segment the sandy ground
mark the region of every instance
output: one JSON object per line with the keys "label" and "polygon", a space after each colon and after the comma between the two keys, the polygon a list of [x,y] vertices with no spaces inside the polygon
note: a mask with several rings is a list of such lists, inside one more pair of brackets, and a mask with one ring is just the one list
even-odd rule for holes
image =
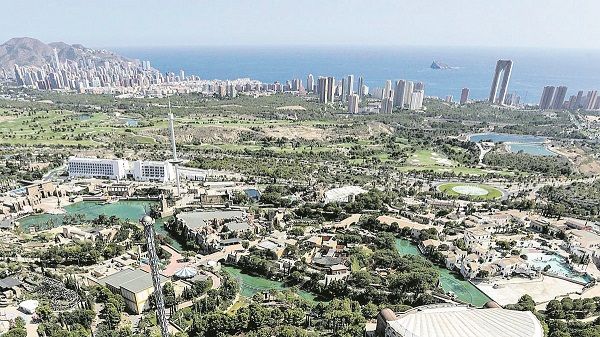
{"label": "sandy ground", "polygon": [[298,110],[302,111],[307,110],[303,107],[298,105],[294,106],[287,106],[277,107],[276,110],[292,110],[290,111]]}
{"label": "sandy ground", "polygon": [[323,129],[306,126],[276,126],[272,128],[263,128],[261,131],[265,133],[268,136],[278,138],[298,139],[300,138],[308,140],[323,140],[327,138],[330,134],[330,130],[323,130]]}
{"label": "sandy ground", "polygon": [[[556,278],[547,276],[543,276],[541,279],[531,280],[519,278],[515,278],[508,280],[494,280],[489,283],[483,283],[475,284],[476,287],[497,303],[503,306],[509,304],[517,303],[520,297],[526,294],[530,295],[536,303],[544,303],[561,296],[582,291],[583,286],[571,282]],[[493,288],[494,284],[500,285],[497,289]]]}

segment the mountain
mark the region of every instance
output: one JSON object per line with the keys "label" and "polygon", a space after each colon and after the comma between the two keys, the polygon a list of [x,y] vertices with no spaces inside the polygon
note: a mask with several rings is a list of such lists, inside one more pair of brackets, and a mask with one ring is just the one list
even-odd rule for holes
{"label": "mountain", "polygon": [[22,66],[34,66],[41,67],[45,64],[49,63],[53,63],[54,55],[54,49],[56,49],[61,64],[67,60],[78,61],[83,59],[90,60],[96,63],[105,61],[123,63],[132,62],[139,64],[139,60],[132,60],[109,51],[87,48],[80,44],[76,44],[70,45],[63,42],[55,42],[46,44],[36,39],[27,37],[13,38],[0,45],[0,67],[4,68],[8,70],[13,68],[15,64]]}

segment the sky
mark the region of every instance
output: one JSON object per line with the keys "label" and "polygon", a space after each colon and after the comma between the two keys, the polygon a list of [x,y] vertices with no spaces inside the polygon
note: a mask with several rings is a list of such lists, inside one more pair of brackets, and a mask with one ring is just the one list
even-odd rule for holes
{"label": "sky", "polygon": [[305,45],[317,46],[362,45],[393,46],[445,46],[563,48],[599,49],[600,23],[600,1],[594,0],[321,0],[160,0],[12,0],[4,4],[0,28],[0,40],[5,41],[13,37],[29,36],[47,42],[61,41],[69,43],[80,43],[90,47],[252,46],[265,45],[272,46]]}

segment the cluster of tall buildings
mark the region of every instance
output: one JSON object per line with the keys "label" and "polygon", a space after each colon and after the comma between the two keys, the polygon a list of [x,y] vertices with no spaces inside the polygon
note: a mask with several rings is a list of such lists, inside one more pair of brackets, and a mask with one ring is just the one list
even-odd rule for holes
{"label": "cluster of tall buildings", "polygon": [[578,91],[577,95],[572,95],[566,100],[568,88],[565,86],[545,86],[543,90],[539,105],[540,109],[545,110],[559,110],[563,109],[572,110],[576,110],[580,109],[587,110],[600,110],[600,101],[597,90],[590,90],[585,93],[582,90]]}
{"label": "cluster of tall buildings", "polygon": [[[306,82],[307,91],[317,93],[320,103],[332,103],[336,101],[347,104],[347,110],[350,114],[359,112],[359,104],[369,93],[369,87],[365,85],[363,77],[359,77],[355,87],[355,75],[349,75],[338,81],[333,76],[323,77],[319,77],[316,82],[312,74],[309,74]],[[374,98],[382,100],[379,107],[379,112],[384,113],[391,113],[394,108],[416,110],[423,108],[424,92],[424,84],[421,82],[415,82],[403,80],[398,80],[392,87],[392,81],[387,79],[384,88],[375,88],[371,95]]]}
{"label": "cluster of tall buildings", "polygon": [[83,91],[87,88],[102,87],[124,87],[147,86],[153,83],[158,83],[179,80],[174,74],[168,74],[164,76],[150,66],[149,61],[139,62],[112,61],[82,58],[76,61],[68,60],[61,62],[58,57],[55,49],[52,62],[47,63],[40,67],[14,65],[14,79],[18,85],[44,90],[57,89],[66,89]]}
{"label": "cluster of tall buildings", "polygon": [[360,100],[368,93],[369,88],[363,84],[364,81],[362,77],[358,78],[357,90],[355,92],[354,75],[350,75],[337,82],[334,76],[329,76],[326,77],[322,76],[318,77],[317,81],[315,82],[313,75],[309,73],[306,83],[306,88],[308,92],[316,93],[318,95],[320,103],[333,103],[336,99],[344,104],[349,101],[351,95],[356,94]]}

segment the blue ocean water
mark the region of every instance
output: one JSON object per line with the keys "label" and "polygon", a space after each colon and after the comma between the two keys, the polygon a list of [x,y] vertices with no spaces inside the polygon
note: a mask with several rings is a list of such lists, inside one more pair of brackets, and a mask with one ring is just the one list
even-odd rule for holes
{"label": "blue ocean water", "polygon": [[[569,50],[525,49],[402,47],[359,47],[326,48],[322,47],[184,47],[178,48],[112,48],[116,51],[128,57],[151,61],[152,66],[164,72],[169,71],[178,72],[181,68],[188,74],[193,74],[205,79],[231,79],[248,77],[266,82],[283,81],[299,77],[304,83],[309,72],[316,76],[327,75],[339,78],[348,74],[363,75],[368,87],[383,87],[385,80],[405,79],[425,82],[426,95],[442,97],[449,95],[459,98],[462,87],[470,87],[472,99],[487,99],[496,61],[500,59],[512,59],[514,64],[508,92],[519,94],[525,102],[538,103],[544,85],[565,85],[569,87],[568,95],[575,94],[579,90],[600,89],[600,51]],[[429,67],[435,59],[456,68],[447,70],[434,70]]]}

